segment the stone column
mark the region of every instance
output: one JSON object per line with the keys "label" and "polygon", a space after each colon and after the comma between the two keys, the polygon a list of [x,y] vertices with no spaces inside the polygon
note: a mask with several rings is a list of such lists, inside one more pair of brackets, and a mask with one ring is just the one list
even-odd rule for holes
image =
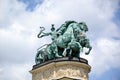
{"label": "stone column", "polygon": [[88,80],[88,73],[89,73],[91,68],[90,65],[87,64],[87,60],[83,59],[83,58],[78,61],[77,59],[69,60],[65,58],[63,59],[58,59],[43,63],[44,64],[38,64],[33,66],[33,68],[30,72],[32,75],[32,80]]}

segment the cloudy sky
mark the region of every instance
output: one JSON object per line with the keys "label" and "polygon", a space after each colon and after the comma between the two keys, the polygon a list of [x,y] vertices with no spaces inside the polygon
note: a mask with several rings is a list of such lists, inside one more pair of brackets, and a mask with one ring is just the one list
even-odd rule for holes
{"label": "cloudy sky", "polygon": [[41,39],[38,39],[36,35],[38,34],[40,26],[44,26],[46,28],[46,32],[51,30],[50,29],[50,25],[54,23],[56,28],[57,28],[67,20],[74,20],[78,22],[83,21],[88,25],[89,30],[87,33],[87,35],[90,40],[91,44],[93,48],[90,54],[91,55],[87,55],[81,54],[81,57],[83,57],[87,59],[92,67],[91,71],[89,75],[90,76],[90,80],[120,80],[120,75],[119,77],[120,71],[120,19],[120,0],[0,0],[0,80],[32,80],[31,74],[29,72],[32,68],[32,67],[35,63],[34,61],[36,53],[37,48],[46,43],[50,43],[50,37],[46,37]]}

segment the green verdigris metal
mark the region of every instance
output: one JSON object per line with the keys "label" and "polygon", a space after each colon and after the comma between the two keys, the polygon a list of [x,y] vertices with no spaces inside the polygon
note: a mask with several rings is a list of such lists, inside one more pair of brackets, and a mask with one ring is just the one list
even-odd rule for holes
{"label": "green verdigris metal", "polygon": [[90,50],[84,54],[87,54],[85,55],[89,54],[92,48],[90,45],[89,40],[86,36],[86,34],[85,34],[88,30],[87,25],[83,22],[78,23],[74,21],[66,21],[65,23],[60,26],[61,27],[56,30],[55,29],[54,25],[52,24],[51,32],[47,33],[44,32],[45,28],[44,27],[40,27],[40,31],[38,35],[37,36],[38,38],[42,38],[42,37],[51,35],[52,43],[51,43],[47,45],[43,45],[47,47],[43,48],[41,47],[39,50],[38,48],[37,54],[35,60],[36,64],[45,62],[45,61],[57,58],[64,57],[68,57],[73,58],[71,57],[76,57],[80,59],[80,54],[83,50],[84,47],[88,48]]}

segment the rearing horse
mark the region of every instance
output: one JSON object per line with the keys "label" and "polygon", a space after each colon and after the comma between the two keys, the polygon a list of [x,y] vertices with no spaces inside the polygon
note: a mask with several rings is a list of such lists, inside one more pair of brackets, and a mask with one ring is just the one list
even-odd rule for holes
{"label": "rearing horse", "polygon": [[[77,55],[79,55],[79,54],[82,49],[82,47],[78,41],[77,43],[76,37],[80,34],[81,30],[79,24],[80,23],[72,22],[74,23],[70,23],[67,27],[64,33],[57,38],[56,41],[56,45],[61,48],[68,49],[72,49],[72,50],[77,52]],[[58,32],[59,32],[59,31],[58,30]],[[64,53],[63,52],[63,54],[64,54]]]}
{"label": "rearing horse", "polygon": [[[51,35],[53,38],[55,35],[55,38],[54,38],[52,43],[48,45],[47,46],[44,51],[42,51],[40,50],[37,57],[38,57],[38,59],[44,62],[44,60],[40,57],[42,56],[38,56],[44,52],[46,55],[44,56],[48,58],[46,59],[52,59],[56,57],[62,57],[65,50],[69,49],[70,56],[71,54],[73,57],[77,57],[80,58],[79,55],[83,48],[84,47],[90,48],[89,49],[89,51],[85,54],[89,54],[89,53],[92,48],[89,43],[89,41],[90,40],[86,39],[86,35],[85,38],[81,38],[80,36],[83,31],[84,34],[87,30],[88,32],[88,29],[85,23],[78,23],[74,21],[70,21],[72,22],[68,22],[67,24],[61,26],[59,29],[55,30],[53,26],[52,31],[53,32],[47,33],[42,32],[45,30],[44,27],[40,27],[41,29],[40,33],[38,34],[38,38],[42,38],[40,37]],[[40,34],[43,33],[43,35]]]}

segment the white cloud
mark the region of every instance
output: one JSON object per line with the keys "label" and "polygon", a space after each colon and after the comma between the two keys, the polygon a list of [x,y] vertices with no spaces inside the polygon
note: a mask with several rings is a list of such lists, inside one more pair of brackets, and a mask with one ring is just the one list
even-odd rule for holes
{"label": "white cloud", "polygon": [[[111,69],[119,69],[120,65],[119,61],[120,57],[120,48],[119,50],[120,44],[120,40],[116,40],[107,38],[99,38],[93,42],[92,46],[92,50],[90,54],[88,55],[86,55],[82,53],[81,56],[82,57],[87,59],[91,67],[91,72],[89,73],[95,75],[94,79],[95,77],[95,79],[100,76],[105,72],[110,70]],[[115,76],[116,78],[118,77],[116,76]]]}
{"label": "white cloud", "polygon": [[105,38],[98,38],[94,43],[92,52],[91,52],[90,56],[87,56],[83,55],[83,57],[88,57],[89,62],[92,67],[92,73],[94,74],[98,74],[95,76],[98,76],[105,72],[106,71],[112,68],[119,68],[120,66],[119,60],[120,58],[120,54],[119,56],[120,50],[119,51],[120,44],[120,40],[117,40]]}
{"label": "white cloud", "polygon": [[6,64],[2,66],[4,66],[1,74],[0,77],[1,80],[10,80],[8,79],[15,80],[31,80],[31,74],[29,72],[32,65],[31,63],[26,63],[24,64],[12,64],[9,66]]}
{"label": "white cloud", "polygon": [[[4,75],[0,76],[0,79],[8,80],[8,78],[12,80],[29,79],[23,75],[30,74],[26,72],[28,66],[30,70],[31,65],[27,66],[26,61],[31,62],[34,64],[34,59],[35,53],[38,47],[43,44],[48,43],[48,38],[37,39],[36,35],[39,31],[39,26],[45,26],[47,32],[48,30],[49,32],[51,24],[54,23],[57,28],[67,20],[85,21],[87,24],[89,28],[88,37],[90,38],[93,48],[93,49],[90,55],[86,56],[82,54],[81,56],[82,56],[88,59],[93,68],[92,67],[92,72],[95,73],[101,74],[105,71],[113,67],[117,68],[120,67],[119,61],[120,55],[119,56],[120,50],[118,49],[120,46],[120,41],[112,39],[112,37],[119,37],[120,34],[118,26],[112,21],[112,17],[113,18],[118,7],[118,2],[119,0],[114,1],[110,0],[96,0],[46,0],[39,6],[37,6],[33,12],[29,12],[25,11],[26,5],[21,2],[19,2],[16,0],[1,0],[0,3],[0,14],[1,12],[0,19],[0,27],[5,28],[3,29],[0,28],[0,55],[2,64],[6,64],[5,66],[0,65],[0,74],[3,72],[5,73]],[[12,74],[8,76],[10,77],[6,78],[4,77],[7,76],[6,72],[4,71],[8,70],[7,64],[13,64],[16,66],[12,67],[14,66],[8,67],[12,70],[8,71],[14,73]],[[11,71],[16,71],[20,75],[18,75]],[[26,64],[17,65],[15,65],[19,63],[24,63]],[[11,77],[9,76],[13,76],[16,75],[16,77]]]}
{"label": "white cloud", "polygon": [[3,27],[1,28],[9,27],[7,26],[11,25],[15,18],[18,18],[16,17],[25,11],[25,7],[26,7],[24,4],[20,3],[16,0],[1,0],[0,3],[0,14],[1,12],[0,19],[0,28]]}
{"label": "white cloud", "polygon": [[[1,57],[0,55],[1,59],[0,57],[1,61],[0,59],[1,64],[4,63],[8,63],[21,62],[25,61],[26,62],[27,60],[31,61],[30,58],[31,57],[32,59],[32,56],[26,57],[29,55],[33,55],[33,57],[35,53],[34,51],[36,50],[37,46],[37,38],[35,34],[34,36],[34,33],[28,36],[28,34],[24,32],[24,28],[20,27],[22,26],[16,23],[14,25],[13,24],[9,30],[7,30],[1,29],[0,32],[0,39],[1,37],[0,41],[0,45],[1,43],[0,48],[0,53]],[[25,57],[24,58],[24,59],[21,58]],[[16,26],[18,27],[15,27]],[[23,32],[25,33],[22,33]]]}

